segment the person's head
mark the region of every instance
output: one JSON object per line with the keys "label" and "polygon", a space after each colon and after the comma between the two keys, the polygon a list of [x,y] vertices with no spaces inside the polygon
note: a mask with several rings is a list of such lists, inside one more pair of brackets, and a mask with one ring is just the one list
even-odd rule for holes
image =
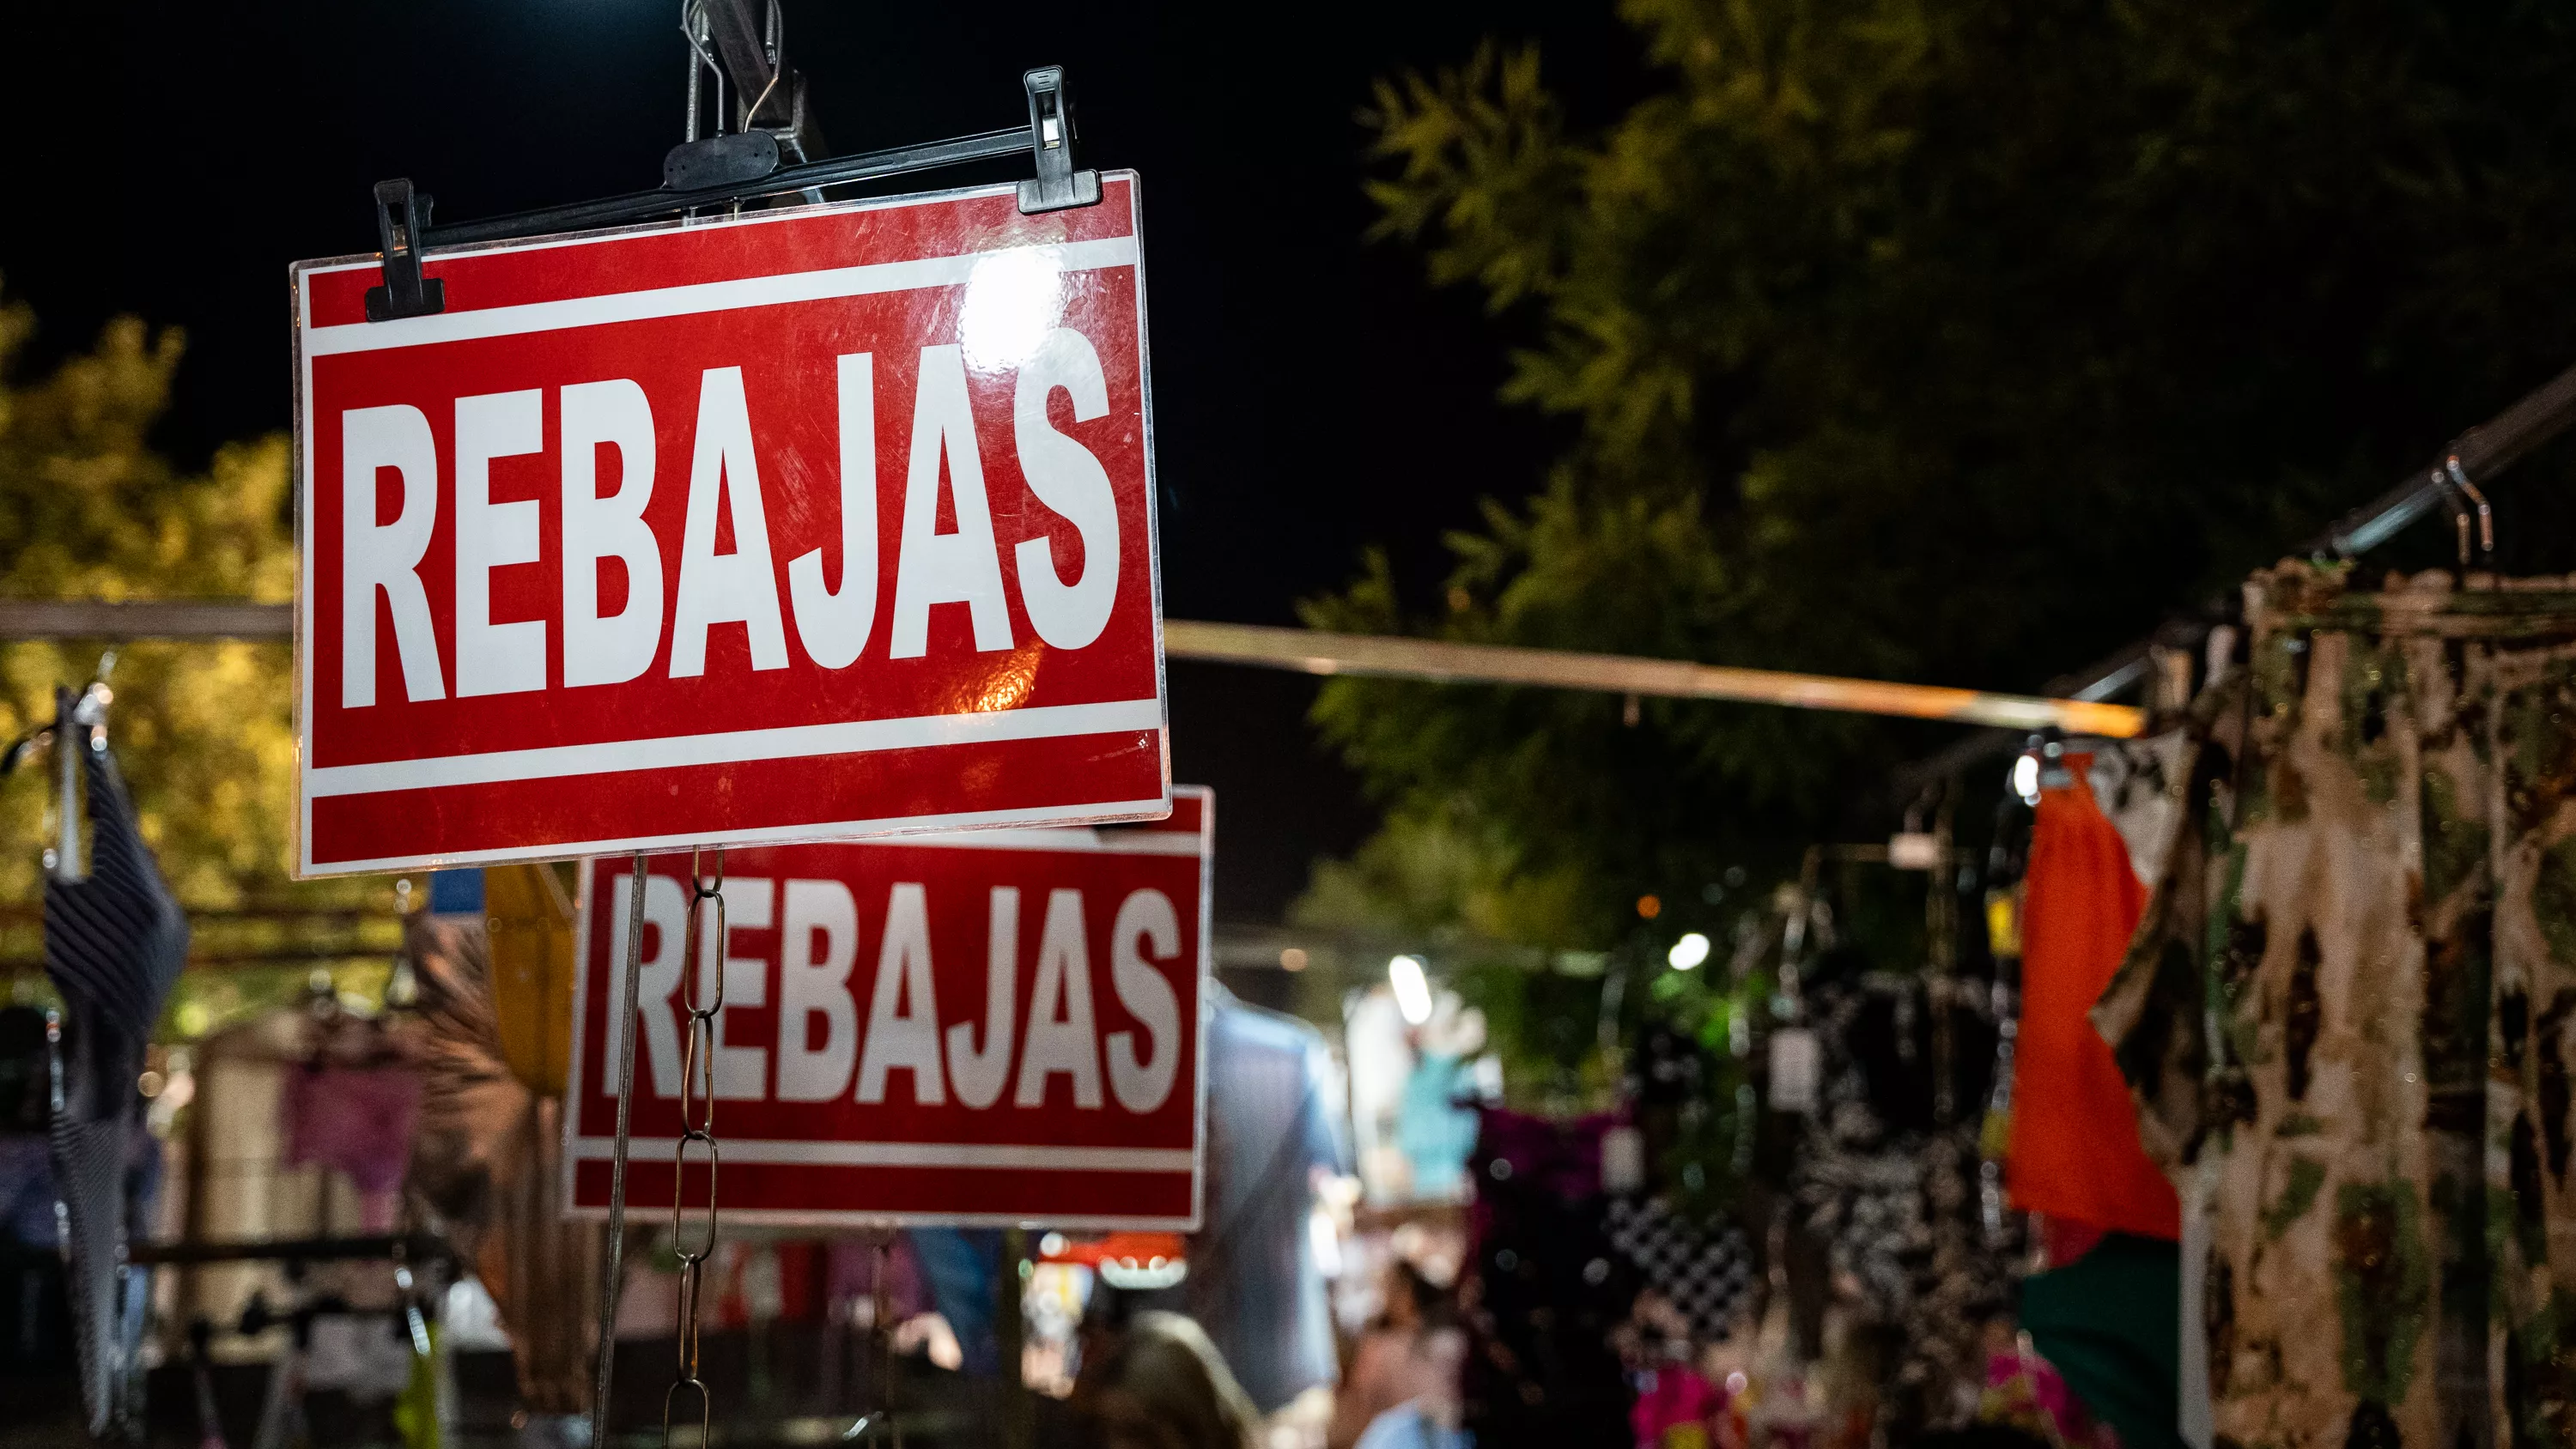
{"label": "person's head", "polygon": [[1433,1306],[1443,1295],[1412,1263],[1396,1257],[1387,1264],[1382,1285],[1383,1307],[1381,1317],[1385,1327],[1413,1332],[1423,1326]]}
{"label": "person's head", "polygon": [[1178,1314],[1152,1311],[1137,1313],[1082,1366],[1071,1407],[1099,1449],[1254,1449],[1259,1415],[1210,1340],[1195,1322]]}

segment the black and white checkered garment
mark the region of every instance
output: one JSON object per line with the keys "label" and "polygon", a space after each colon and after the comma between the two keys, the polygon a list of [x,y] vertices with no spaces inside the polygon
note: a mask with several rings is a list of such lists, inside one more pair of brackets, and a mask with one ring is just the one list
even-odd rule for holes
{"label": "black and white checkered garment", "polygon": [[89,874],[81,880],[48,879],[43,907],[46,972],[67,1003],[59,1093],[50,1131],[51,1158],[65,1227],[64,1249],[82,1396],[91,1435],[105,1437],[124,1420],[129,1369],[141,1331],[140,1295],[125,1290],[129,1166],[140,1124],[137,1086],[151,1029],[184,962],[188,928],[137,828],[126,790],[106,750],[89,748],[88,731],[62,731],[83,758],[93,843]]}
{"label": "black and white checkered garment", "polygon": [[1652,1288],[1676,1306],[1698,1334],[1712,1339],[1725,1337],[1745,1307],[1753,1268],[1743,1234],[1731,1226],[1712,1237],[1683,1221],[1658,1200],[1618,1198],[1610,1203],[1605,1226],[1611,1243],[1634,1264]]}

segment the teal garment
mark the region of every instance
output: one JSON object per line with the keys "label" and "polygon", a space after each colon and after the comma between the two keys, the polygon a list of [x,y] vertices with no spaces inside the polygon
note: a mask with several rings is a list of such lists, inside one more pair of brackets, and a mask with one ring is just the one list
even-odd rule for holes
{"label": "teal garment", "polygon": [[1410,1165],[1413,1193],[1422,1198],[1445,1198],[1458,1194],[1464,1183],[1465,1166],[1476,1145],[1479,1117],[1472,1106],[1458,1106],[1458,1098],[1475,1098],[1471,1064],[1456,1055],[1424,1055],[1407,1078],[1399,1104],[1395,1141]]}
{"label": "teal garment", "polygon": [[2185,1449],[2179,1430],[2180,1326],[2180,1258],[2176,1243],[2113,1233],[2072,1265],[2030,1277],[2022,1284],[2021,1321],[2039,1355],[2056,1368],[2089,1413],[2117,1431],[2124,1449]]}

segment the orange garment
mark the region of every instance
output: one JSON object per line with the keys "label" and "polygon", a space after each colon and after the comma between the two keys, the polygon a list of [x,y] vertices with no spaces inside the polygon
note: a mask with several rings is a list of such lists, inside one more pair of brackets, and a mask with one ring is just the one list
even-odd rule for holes
{"label": "orange garment", "polygon": [[2017,1039],[2007,1180],[2013,1206],[2102,1228],[2170,1240],[2179,1238],[2178,1195],[2141,1148],[2131,1096],[2109,1048],[2087,1016],[2122,961],[2147,900],[2122,837],[2100,809],[2085,779],[2090,756],[2069,755],[2070,784],[2044,790],[2037,811],[2026,879],[2023,924],[2023,1004]]}

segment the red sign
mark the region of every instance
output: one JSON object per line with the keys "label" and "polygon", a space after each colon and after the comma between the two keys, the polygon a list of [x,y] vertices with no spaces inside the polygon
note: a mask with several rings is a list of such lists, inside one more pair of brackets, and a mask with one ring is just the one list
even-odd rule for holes
{"label": "red sign", "polygon": [[362,295],[382,274],[374,257],[297,264],[299,873],[307,876],[711,844],[1156,817],[1168,806],[1144,295],[1133,175],[1108,174],[1101,205],[1024,217],[1009,186],[460,250],[428,260],[447,300],[442,313],[370,324]]}
{"label": "red sign", "polygon": [[[1168,820],[1144,826],[987,831],[727,852],[723,941],[712,908],[701,912],[699,1001],[712,1001],[719,968],[724,992],[711,1053],[721,1212],[726,1219],[828,1225],[893,1222],[1016,1223],[1185,1230],[1197,1225],[1203,1114],[1202,1010],[1207,972],[1213,801],[1204,789],[1180,789]],[[609,1198],[619,1059],[612,1032],[635,890],[631,856],[585,863],[566,1156],[571,1211],[604,1212]],[[670,1208],[690,1005],[683,983],[689,857],[648,860],[628,1183],[629,1207]],[[687,1201],[704,1201],[704,1155],[691,1149]]]}

